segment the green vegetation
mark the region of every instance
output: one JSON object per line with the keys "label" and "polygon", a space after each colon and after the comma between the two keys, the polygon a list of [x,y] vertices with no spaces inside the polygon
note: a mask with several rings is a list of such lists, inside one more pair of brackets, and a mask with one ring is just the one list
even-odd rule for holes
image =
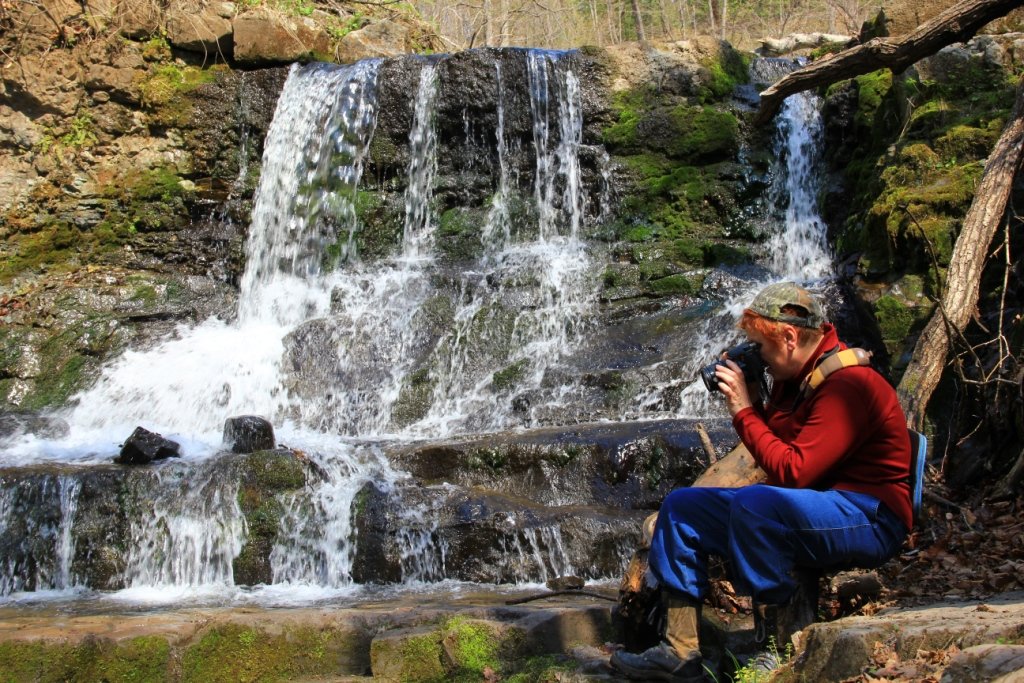
{"label": "green vegetation", "polygon": [[139,637],[119,642],[99,639],[86,640],[76,645],[35,641],[11,641],[0,643],[0,681],[63,681],[81,683],[104,681],[111,683],[157,683],[168,680],[170,672],[170,644],[162,637]]}
{"label": "green vegetation", "polygon": [[857,106],[849,139],[859,141],[850,147],[833,150],[834,164],[844,167],[853,193],[847,221],[837,240],[839,253],[861,252],[861,270],[870,277],[894,280],[906,273],[920,275],[926,297],[939,294],[959,227],[969,207],[982,171],[982,162],[998,136],[1013,100],[1013,83],[1002,70],[986,68],[974,59],[951,63],[942,83],[911,78],[895,79],[887,69],[831,86],[830,95],[855,91]]}
{"label": "green vegetation", "polygon": [[285,628],[279,633],[271,633],[256,627],[248,627],[235,624],[224,624],[208,630],[197,643],[187,648],[181,658],[181,678],[183,682],[275,681],[306,677],[337,675],[339,658],[343,655],[351,656],[353,649],[365,645],[361,638],[345,632],[326,628],[320,629],[309,627]]}
{"label": "green vegetation", "polygon": [[157,126],[182,127],[188,124],[192,114],[194,103],[188,95],[203,85],[214,82],[218,73],[226,67],[219,65],[204,69],[192,65],[182,66],[172,62],[163,61],[152,64],[148,73],[138,86],[144,107],[149,111],[151,121]]}
{"label": "green vegetation", "polygon": [[510,388],[520,381],[529,365],[528,359],[522,359],[510,365],[503,369],[493,373],[492,382],[493,387],[498,390],[505,390]]}
{"label": "green vegetation", "polygon": [[515,670],[522,641],[522,633],[515,629],[500,629],[491,623],[457,616],[436,625],[396,634],[392,637],[377,638],[372,642],[371,655],[375,676],[390,680],[430,683],[452,682],[467,683],[484,680],[488,669],[494,676]]}
{"label": "green vegetation", "polygon": [[303,488],[306,480],[305,468],[301,460],[292,452],[258,451],[244,457],[242,461],[242,482],[238,494],[239,505],[246,522],[247,530],[246,540],[238,556],[233,560],[233,570],[235,582],[241,585],[251,585],[270,582],[269,556],[280,532],[280,522],[286,510],[281,495]]}

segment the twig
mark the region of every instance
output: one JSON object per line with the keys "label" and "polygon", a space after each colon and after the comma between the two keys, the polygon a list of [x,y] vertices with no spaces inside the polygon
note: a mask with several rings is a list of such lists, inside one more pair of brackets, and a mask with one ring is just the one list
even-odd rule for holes
{"label": "twig", "polygon": [[716,450],[703,423],[697,423],[695,428],[705,451],[708,456],[709,461],[709,465],[714,465],[718,458]]}
{"label": "twig", "polygon": [[561,595],[571,595],[592,597],[607,600],[613,602],[617,602],[618,598],[595,592],[586,590],[572,589],[565,590],[551,591],[515,599],[507,600],[505,604],[508,605],[522,604],[528,602]]}

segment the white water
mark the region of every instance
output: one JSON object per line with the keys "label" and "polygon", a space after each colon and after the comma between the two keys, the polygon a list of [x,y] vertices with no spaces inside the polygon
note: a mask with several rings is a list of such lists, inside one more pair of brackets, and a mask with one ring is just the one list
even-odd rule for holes
{"label": "white water", "polygon": [[[396,493],[400,479],[372,446],[343,445],[337,437],[435,437],[500,429],[524,421],[510,412],[510,390],[497,386],[495,370],[515,370],[515,392],[537,390],[590,327],[599,287],[591,270],[592,255],[579,235],[585,204],[579,159],[583,123],[578,79],[554,52],[526,53],[536,164],[533,193],[538,222],[535,239],[513,234],[508,211],[514,183],[508,163],[503,78],[497,65],[498,101],[497,154],[499,176],[488,218],[484,254],[478,269],[462,272],[453,321],[429,357],[430,409],[408,425],[395,426],[392,413],[415,365],[425,304],[436,293],[430,280],[436,222],[431,203],[436,165],[436,69],[423,65],[412,126],[402,253],[371,266],[360,262],[353,246],[359,227],[354,203],[366,152],[375,128],[377,61],[344,68],[321,66],[292,69],[267,138],[236,321],[210,319],[195,327],[184,327],[152,349],[128,352],[109,367],[68,416],[72,436],[56,441],[23,440],[6,451],[7,462],[49,459],[84,463],[109,461],[121,439],[139,423],[181,442],[190,466],[161,469],[152,515],[136,521],[127,560],[125,600],[146,603],[223,594],[233,586],[232,565],[246,534],[234,484],[216,485],[203,460],[219,450],[222,421],[233,414],[259,414],[274,420],[279,440],[307,451],[327,477],[286,498],[281,538],[271,555],[274,586],[260,590],[275,600],[301,600],[352,589],[352,502],[363,485],[371,481]],[[815,109],[787,102],[781,117],[777,197],[790,196],[772,279],[814,280],[829,273],[820,220],[814,212],[814,181]],[[503,541],[510,559],[508,581],[535,581],[572,573],[558,527],[513,529]],[[440,581],[446,574],[447,548],[438,539],[432,509],[409,505],[403,509],[402,578],[411,583]],[[747,282],[710,318],[689,352],[692,375],[720,350],[740,309],[765,282]],[[53,578],[41,577],[39,585],[57,590],[71,587],[71,494],[54,542],[60,559]],[[700,382],[682,388],[684,415],[705,416],[717,411]],[[332,270],[323,260],[327,248],[341,265]],[[10,512],[0,488],[0,525]],[[0,595],[22,589],[13,584],[0,586]],[[538,399],[558,404],[557,392]],[[607,201],[607,182],[601,193],[602,213]],[[527,414],[545,407],[528,403]]]}
{"label": "white water", "polygon": [[[677,414],[682,417],[702,418],[712,415],[726,416],[719,395],[709,393],[698,376],[699,369],[719,356],[722,351],[740,340],[741,335],[734,325],[747,305],[758,291],[771,282],[795,281],[814,291],[819,289],[833,274],[831,256],[828,249],[824,222],[818,212],[817,203],[822,175],[820,165],[822,126],[819,97],[810,91],[787,97],[775,119],[774,162],[771,172],[772,183],[768,193],[768,207],[786,207],[781,216],[770,213],[765,219],[771,232],[766,251],[769,256],[769,276],[751,281],[737,280],[714,315],[710,315],[690,342],[683,370],[674,382],[680,392],[680,407]],[[756,78],[776,80],[795,67],[790,60],[756,60],[752,67]],[[654,403],[665,387],[652,387],[651,391],[638,399],[637,404]]]}

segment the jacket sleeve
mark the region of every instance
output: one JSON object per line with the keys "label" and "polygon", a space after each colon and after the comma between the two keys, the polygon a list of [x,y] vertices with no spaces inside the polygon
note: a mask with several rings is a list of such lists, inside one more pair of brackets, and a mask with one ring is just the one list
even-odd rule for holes
{"label": "jacket sleeve", "polygon": [[749,408],[738,412],[733,419],[734,427],[753,457],[768,475],[768,483],[785,487],[800,488],[812,487],[835,465],[864,442],[872,427],[872,416],[876,402],[865,382],[859,381],[858,372],[852,368],[832,375],[808,400],[806,419],[788,444],[774,433],[760,414]]}

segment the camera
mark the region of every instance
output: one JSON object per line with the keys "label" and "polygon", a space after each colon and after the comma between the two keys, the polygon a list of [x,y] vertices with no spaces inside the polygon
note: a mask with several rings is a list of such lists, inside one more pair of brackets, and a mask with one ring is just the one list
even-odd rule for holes
{"label": "camera", "polygon": [[[748,341],[732,347],[725,352],[727,358],[737,364],[743,372],[744,379],[749,383],[756,380],[760,380],[764,371],[764,364],[759,354],[760,344]],[[718,360],[702,368],[699,374],[709,392],[719,391],[719,383],[715,373],[717,367],[726,365],[725,360]]]}

